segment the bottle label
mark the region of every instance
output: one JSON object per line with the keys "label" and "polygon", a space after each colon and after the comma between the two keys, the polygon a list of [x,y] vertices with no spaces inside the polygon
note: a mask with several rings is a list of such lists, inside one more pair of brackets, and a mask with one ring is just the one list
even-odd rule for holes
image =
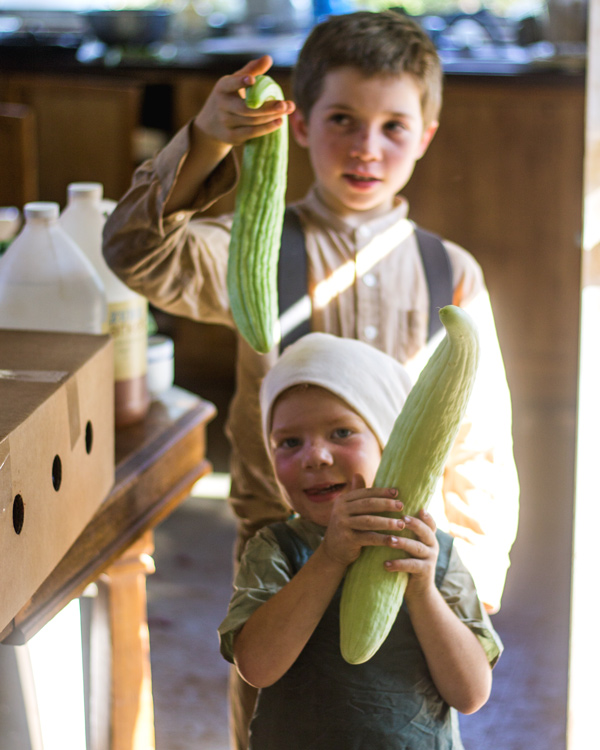
{"label": "bottle label", "polygon": [[147,302],[144,298],[140,297],[108,304],[109,323],[108,321],[109,332],[113,338],[115,373],[115,380],[120,381],[144,376],[147,371]]}

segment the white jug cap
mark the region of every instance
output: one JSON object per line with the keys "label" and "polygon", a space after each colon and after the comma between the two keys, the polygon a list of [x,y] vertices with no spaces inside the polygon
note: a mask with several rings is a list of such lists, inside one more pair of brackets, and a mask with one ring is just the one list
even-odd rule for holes
{"label": "white jug cap", "polygon": [[55,202],[49,202],[39,201],[26,203],[24,207],[24,212],[26,219],[58,219],[60,210],[59,204]]}
{"label": "white jug cap", "polygon": [[67,189],[68,197],[71,198],[91,198],[95,200],[102,200],[103,196],[103,184],[96,182],[73,182],[68,185]]}

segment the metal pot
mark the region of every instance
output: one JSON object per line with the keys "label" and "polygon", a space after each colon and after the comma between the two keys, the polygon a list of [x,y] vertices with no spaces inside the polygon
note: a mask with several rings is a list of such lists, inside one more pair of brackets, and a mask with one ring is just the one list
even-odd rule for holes
{"label": "metal pot", "polygon": [[164,9],[125,9],[123,10],[109,10],[87,11],[82,14],[91,29],[98,39],[108,45],[129,46],[142,46],[161,41],[166,37],[172,13]]}

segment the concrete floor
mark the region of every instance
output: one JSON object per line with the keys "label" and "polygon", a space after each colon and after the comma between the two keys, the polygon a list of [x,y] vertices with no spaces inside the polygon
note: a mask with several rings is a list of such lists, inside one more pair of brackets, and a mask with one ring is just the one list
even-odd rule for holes
{"label": "concrete floor", "polygon": [[[531,408],[518,414],[515,426],[515,446],[522,487],[522,508],[519,534],[513,553],[502,609],[493,619],[506,648],[494,672],[493,694],[487,705],[474,716],[460,717],[465,750],[562,750],[566,747],[566,711],[568,648],[569,574],[571,527],[571,502],[563,502],[561,512],[539,513],[546,503],[561,508],[560,499],[572,497],[572,452],[564,448],[574,444],[573,414],[562,409]],[[192,496],[156,530],[156,573],[148,579],[149,615],[154,692],[157,750],[228,750],[226,686],[228,667],[219,654],[216,629],[225,612],[231,588],[231,556],[235,525],[225,500]],[[209,455],[218,470],[226,468],[225,444],[217,434],[209,445]]]}
{"label": "concrete floor", "polygon": [[147,587],[157,750],[228,750],[227,690],[228,665],[219,654],[217,628],[226,613],[231,587],[232,573],[231,558],[235,529],[225,500],[191,497],[155,531],[155,553],[156,573],[148,579]]}

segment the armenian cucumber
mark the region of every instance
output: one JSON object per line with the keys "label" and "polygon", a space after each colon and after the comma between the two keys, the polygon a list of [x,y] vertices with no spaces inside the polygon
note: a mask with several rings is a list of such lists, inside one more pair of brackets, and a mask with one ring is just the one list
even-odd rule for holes
{"label": "armenian cucumber", "polygon": [[[430,358],[410,392],[384,449],[374,482],[375,487],[396,487],[405,508],[394,517],[415,516],[422,508],[426,508],[435,490],[464,416],[475,378],[479,355],[479,343],[477,331],[471,318],[463,309],[450,305],[441,309],[440,318],[446,330],[446,335]],[[388,572],[383,565],[385,561],[394,557],[405,557],[405,552],[387,547],[364,547],[358,559],[349,567],[344,581],[340,606],[340,645],[343,658],[352,665],[365,662],[374,655],[388,635],[401,606],[410,574]],[[409,530],[403,530],[400,535],[411,536]]]}
{"label": "armenian cucumber", "polygon": [[[257,352],[265,353],[271,350],[279,337],[277,273],[285,204],[288,154],[288,118],[276,131],[247,141],[244,147],[240,179],[237,192],[229,248],[227,275],[227,287],[233,318],[240,333]],[[255,84],[246,90],[246,106],[256,109],[270,99],[284,99],[282,89],[268,76],[258,76]]]}

